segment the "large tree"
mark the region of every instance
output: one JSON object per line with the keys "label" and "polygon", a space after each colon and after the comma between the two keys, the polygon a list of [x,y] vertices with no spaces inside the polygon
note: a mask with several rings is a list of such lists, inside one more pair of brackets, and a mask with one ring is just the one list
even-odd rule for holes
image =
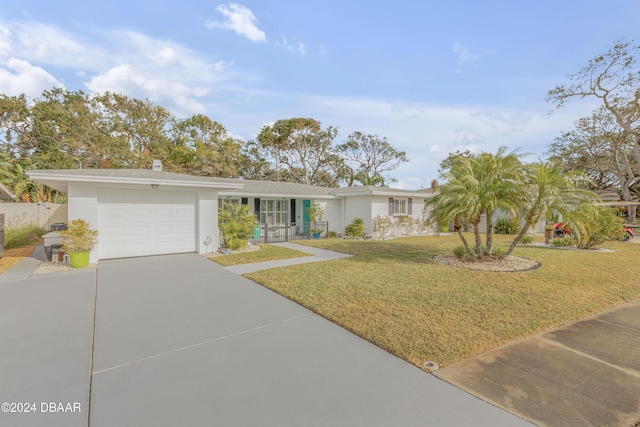
{"label": "large tree", "polygon": [[177,120],[172,130],[173,144],[169,156],[171,166],[173,171],[195,175],[225,177],[237,177],[239,173],[239,168],[242,158],[240,142],[229,136],[225,128],[220,124],[203,115],[194,115],[185,119]]}
{"label": "large tree", "polygon": [[365,134],[361,132],[353,132],[348,137],[346,141],[336,147],[336,151],[344,160],[344,164],[347,172],[343,178],[346,182],[348,186],[352,186],[356,180],[365,185],[383,185],[386,181],[393,180],[385,177],[385,173],[394,170],[401,164],[409,161],[406,152],[397,149],[390,144],[386,137],[380,137],[376,135]]}
{"label": "large tree", "polygon": [[[640,183],[640,166],[632,154],[637,145],[620,127],[611,113],[606,108],[601,107],[590,116],[581,118],[575,123],[574,129],[557,138],[549,148],[548,153],[554,161],[561,162],[567,171],[583,171],[590,178],[589,185],[591,189],[613,189],[619,191],[623,200],[630,201],[637,199]],[[631,204],[629,211],[629,219],[635,218],[636,206]]]}
{"label": "large tree", "polygon": [[332,144],[337,134],[337,129],[330,127],[323,130],[319,121],[309,118],[292,118],[278,121],[271,125],[267,125],[262,128],[253,147],[259,154],[260,158],[275,162],[275,176],[277,180],[281,179],[313,185],[321,185],[336,186],[337,180],[333,173],[332,162],[336,162]]}
{"label": "large tree", "polygon": [[608,111],[615,120],[620,129],[620,141],[632,141],[632,146],[628,154],[640,165],[640,70],[638,69],[636,57],[640,51],[640,46],[636,45],[631,41],[621,40],[605,53],[590,60],[587,65],[568,77],[570,82],[566,85],[559,85],[548,92],[548,100],[554,102],[558,108],[573,98],[594,98],[600,100],[602,107]]}

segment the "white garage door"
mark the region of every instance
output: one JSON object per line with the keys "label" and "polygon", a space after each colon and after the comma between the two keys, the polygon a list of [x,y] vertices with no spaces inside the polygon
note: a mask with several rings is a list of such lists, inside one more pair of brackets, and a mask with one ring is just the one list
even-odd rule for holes
{"label": "white garage door", "polygon": [[185,191],[163,191],[159,189],[139,190],[122,190],[100,189],[98,200],[99,210],[100,235],[99,236],[100,258],[105,259],[178,253],[195,252],[195,192]]}

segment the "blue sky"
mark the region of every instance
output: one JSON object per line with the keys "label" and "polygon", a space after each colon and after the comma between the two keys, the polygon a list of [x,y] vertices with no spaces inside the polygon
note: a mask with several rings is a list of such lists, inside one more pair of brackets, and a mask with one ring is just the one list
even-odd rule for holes
{"label": "blue sky", "polygon": [[339,128],[338,143],[355,130],[386,137],[394,146],[407,152],[411,160],[391,174],[399,180],[394,186],[411,189],[426,186],[437,176],[438,163],[452,150],[493,151],[502,145],[543,156],[549,142],[597,104],[589,101],[576,101],[550,115],[553,106],[545,101],[546,92],[621,38],[639,41],[640,3],[634,0],[586,1],[466,1],[444,2],[422,1],[386,2],[325,0],[321,2],[279,1],[248,1],[229,3],[212,1],[112,0],[108,2],[23,0],[5,3],[0,11],[0,92],[15,96],[23,91],[32,97],[55,85],[92,92],[114,91],[162,104],[180,117],[200,112],[223,124],[231,134],[244,140],[253,139],[263,125],[289,117],[310,117]]}

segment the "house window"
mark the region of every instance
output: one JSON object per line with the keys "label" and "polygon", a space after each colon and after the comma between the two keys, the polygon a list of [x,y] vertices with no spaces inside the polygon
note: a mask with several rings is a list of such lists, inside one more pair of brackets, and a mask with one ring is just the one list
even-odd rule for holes
{"label": "house window", "polygon": [[224,198],[219,198],[218,200],[218,204],[219,210],[223,210],[226,206],[230,204],[234,204],[239,205],[241,202],[240,198],[230,197],[226,197]]}
{"label": "house window", "polygon": [[394,215],[407,215],[407,202],[406,200],[402,200],[394,199]]}
{"label": "house window", "polygon": [[290,203],[290,199],[260,199],[260,222],[269,224],[284,223],[288,223],[288,206]]}

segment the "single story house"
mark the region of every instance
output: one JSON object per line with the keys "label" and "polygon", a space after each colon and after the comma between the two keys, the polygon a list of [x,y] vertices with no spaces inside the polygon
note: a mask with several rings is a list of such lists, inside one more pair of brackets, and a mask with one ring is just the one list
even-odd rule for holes
{"label": "single story house", "polygon": [[26,172],[32,179],[68,195],[68,220],[81,218],[92,224],[100,233],[98,246],[91,252],[91,262],[105,259],[192,252],[206,253],[218,250],[220,239],[218,228],[218,209],[226,203],[245,203],[262,224],[284,224],[292,230],[290,235],[308,232],[308,218],[306,208],[317,202],[324,208],[323,221],[328,222],[327,231],[344,232],[344,228],[356,217],[363,218],[366,234],[374,234],[374,223],[377,216],[386,216],[390,218],[410,218],[417,222],[423,220],[425,193],[373,186],[338,188],[331,188],[292,183],[203,177],[161,171],[161,165],[154,163],[153,170],[102,169],[34,170]]}

